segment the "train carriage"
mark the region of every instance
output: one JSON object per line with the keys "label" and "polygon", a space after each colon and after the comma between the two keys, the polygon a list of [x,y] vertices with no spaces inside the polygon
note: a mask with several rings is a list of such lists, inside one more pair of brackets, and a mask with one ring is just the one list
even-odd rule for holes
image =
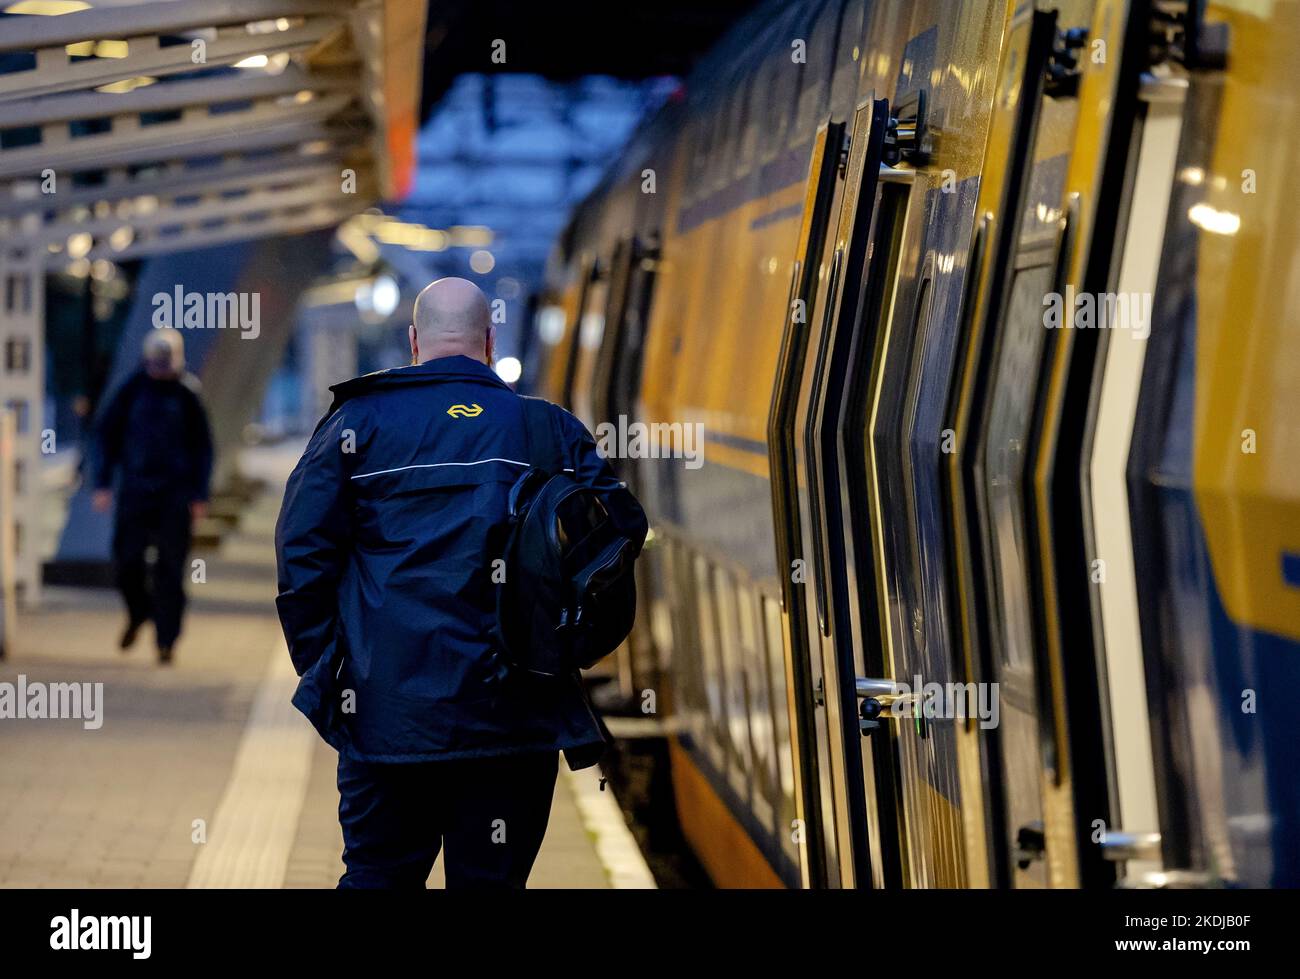
{"label": "train carriage", "polygon": [[[1300,2],[1082,0],[829,0],[764,4],[734,29],[634,141],[575,215],[551,258],[527,369],[537,392],[568,405],[590,426],[651,425],[649,445],[616,463],[644,501],[655,531],[642,566],[643,615],[617,666],[627,695],[650,686],[673,720],[670,757],[677,806],[687,838],[719,885],[923,887],[1300,884],[1300,798],[1290,772],[1300,730],[1287,698],[1300,680],[1300,466],[1295,423],[1300,341],[1293,323],[1300,253],[1286,209],[1284,161],[1297,139],[1297,87],[1284,40],[1299,26]],[[916,683],[987,697],[992,716],[929,716]],[[675,441],[700,426],[704,465],[685,465]]]}

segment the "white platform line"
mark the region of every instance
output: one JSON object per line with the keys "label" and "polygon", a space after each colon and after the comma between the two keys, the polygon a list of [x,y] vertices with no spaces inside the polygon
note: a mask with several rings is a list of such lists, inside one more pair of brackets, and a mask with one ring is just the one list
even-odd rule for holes
{"label": "white platform line", "polygon": [[207,842],[201,845],[187,884],[191,888],[281,888],[306,794],[316,733],[290,702],[298,681],[283,643],[277,643],[252,705],[223,796],[207,825]]}
{"label": "white platform line", "polygon": [[608,785],[603,793],[599,787],[599,768],[593,767],[573,772],[562,762],[560,768],[566,779],[585,829],[594,836],[597,854],[613,889],[655,889],[657,885],[633,835],[626,825],[622,812]]}

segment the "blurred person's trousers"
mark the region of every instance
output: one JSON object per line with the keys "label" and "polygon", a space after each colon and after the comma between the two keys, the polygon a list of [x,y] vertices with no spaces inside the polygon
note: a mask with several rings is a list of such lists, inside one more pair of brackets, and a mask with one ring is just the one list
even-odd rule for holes
{"label": "blurred person's trousers", "polygon": [[[117,585],[125,601],[131,622],[138,625],[153,619],[158,647],[171,647],[179,636],[185,603],[184,574],[191,541],[191,519],[188,502],[183,495],[140,495],[123,493],[118,501],[112,547]],[[150,547],[156,550],[151,570],[146,555]]]}
{"label": "blurred person's trousers", "polygon": [[345,873],[339,881],[339,888],[424,888],[439,851],[443,849],[447,888],[524,888],[545,834],[558,770],[558,752],[535,752],[510,756],[414,763],[372,763],[350,760],[340,755],[338,768],[339,816],[343,834]]}

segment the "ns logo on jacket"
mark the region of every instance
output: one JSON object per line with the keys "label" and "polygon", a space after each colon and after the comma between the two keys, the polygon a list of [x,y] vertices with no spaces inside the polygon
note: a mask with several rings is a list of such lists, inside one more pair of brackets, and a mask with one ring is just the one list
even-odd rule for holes
{"label": "ns logo on jacket", "polygon": [[458,418],[471,418],[479,416],[484,410],[481,406],[476,403],[471,403],[470,405],[460,404],[453,405],[447,409],[447,415]]}

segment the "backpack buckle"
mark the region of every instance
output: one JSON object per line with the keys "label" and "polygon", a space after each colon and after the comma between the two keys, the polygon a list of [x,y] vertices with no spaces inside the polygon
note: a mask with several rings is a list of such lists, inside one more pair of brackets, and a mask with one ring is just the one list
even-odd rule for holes
{"label": "backpack buckle", "polygon": [[576,628],[581,622],[584,608],[580,605],[571,610],[569,607],[562,608],[559,622],[554,631],[558,633],[565,629]]}

